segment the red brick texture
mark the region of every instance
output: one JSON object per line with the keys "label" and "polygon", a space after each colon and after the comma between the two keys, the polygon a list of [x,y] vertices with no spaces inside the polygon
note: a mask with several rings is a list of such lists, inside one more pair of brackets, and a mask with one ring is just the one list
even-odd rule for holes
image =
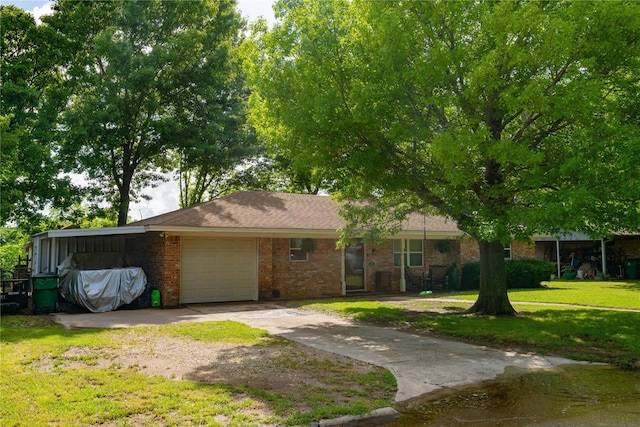
{"label": "red brick texture", "polygon": [[143,236],[136,236],[127,240],[127,252],[130,264],[142,267],[146,274],[149,285],[160,290],[163,305],[172,306],[178,305],[180,297],[181,243],[180,236],[169,236],[165,237],[159,233],[151,233]]}
{"label": "red brick texture", "polygon": [[[511,245],[511,260],[536,260],[536,248],[533,241],[525,242],[513,241]],[[476,262],[480,261],[480,255],[478,243],[473,238],[465,237],[461,242],[461,263]]]}
{"label": "red brick texture", "polygon": [[[343,251],[336,248],[337,239],[314,239],[315,247],[306,261],[290,261],[289,238],[258,238],[258,287],[260,300],[277,298],[292,299],[338,296],[342,294],[342,263]],[[181,238],[177,236],[164,236],[158,233],[127,239],[127,251],[131,259],[131,264],[143,267],[151,286],[160,289],[163,305],[172,306],[180,304],[181,248]],[[401,269],[393,266],[393,240],[388,240],[382,245],[364,245],[365,281],[365,292],[385,291],[399,292]],[[424,254],[423,267],[412,267],[412,273],[421,274],[432,265],[450,265],[457,263],[459,269],[464,262],[479,261],[479,249],[474,239],[466,238],[461,240],[450,240],[451,252],[442,254],[436,247],[436,240],[427,240],[423,242]],[[517,259],[535,259],[535,245],[515,242],[512,246],[512,258]],[[391,272],[391,289],[376,289],[376,272]]]}
{"label": "red brick texture", "polygon": [[271,278],[260,278],[259,283],[259,294],[266,297],[273,296],[273,291],[277,290],[280,298],[286,299],[307,298],[331,296],[340,296],[342,287],[341,271],[342,266],[341,262],[342,251],[336,248],[337,239],[314,239],[315,245],[314,251],[309,253],[307,261],[290,261],[290,239],[284,238],[273,238],[271,242],[271,254],[263,252],[268,249],[269,244],[263,243],[261,238],[259,245],[259,271],[269,272],[269,268],[265,265],[271,259]]}

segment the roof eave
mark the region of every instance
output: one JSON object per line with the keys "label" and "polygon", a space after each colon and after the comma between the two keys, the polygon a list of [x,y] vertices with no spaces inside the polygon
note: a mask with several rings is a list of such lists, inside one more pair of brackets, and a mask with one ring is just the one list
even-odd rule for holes
{"label": "roof eave", "polygon": [[142,234],[148,231],[148,226],[128,226],[126,227],[89,228],[75,228],[50,230],[37,234],[31,237],[52,238],[60,238],[78,237],[99,236],[120,235],[137,234]]}

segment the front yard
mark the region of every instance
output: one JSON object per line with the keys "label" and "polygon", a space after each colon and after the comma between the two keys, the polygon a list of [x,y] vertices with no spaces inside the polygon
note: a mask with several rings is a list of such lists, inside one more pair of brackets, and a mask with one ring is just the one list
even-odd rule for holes
{"label": "front yard", "polygon": [[612,363],[626,368],[640,369],[640,281],[556,281],[543,283],[544,287],[537,289],[509,289],[509,297],[518,313],[517,317],[480,317],[461,314],[477,299],[477,291],[434,294],[425,297],[406,300],[389,299],[381,301],[353,298],[291,302],[292,306],[309,309],[329,310],[362,320],[408,328],[416,331],[454,337],[468,341],[490,346],[526,352],[567,357],[572,359]]}
{"label": "front yard", "polygon": [[[187,426],[191,425],[260,426],[305,425],[315,420],[349,414],[359,414],[392,404],[396,389],[395,379],[388,371],[333,354],[302,346],[235,322],[186,323],[121,330],[64,330],[44,316],[4,316],[1,327],[1,364],[0,393],[4,397],[0,412],[3,425]],[[378,302],[366,297],[307,301],[293,301],[288,304],[303,309],[328,310],[383,325],[454,338],[500,348],[611,363],[630,369],[640,369],[640,281],[612,282],[567,282],[561,281],[546,282],[542,289],[510,290],[510,297],[519,313],[518,317],[480,317],[460,314],[476,300],[473,292],[435,294],[428,297],[390,297]]]}
{"label": "front yard", "polygon": [[319,419],[349,414],[362,414],[378,408],[391,405],[396,391],[395,378],[386,370],[330,353],[299,345],[236,322],[185,323],[155,327],[142,327],[123,330],[84,330],[68,331],[50,322],[48,316],[14,316],[2,318],[2,332],[0,393],[4,397],[0,412],[3,426],[84,426],[91,425],[114,426],[264,426],[303,425]]}

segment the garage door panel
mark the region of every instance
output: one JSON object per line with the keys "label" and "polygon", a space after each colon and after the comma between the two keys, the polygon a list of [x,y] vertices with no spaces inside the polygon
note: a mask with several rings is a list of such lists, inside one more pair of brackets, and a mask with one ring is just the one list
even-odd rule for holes
{"label": "garage door panel", "polygon": [[184,238],[182,243],[181,303],[210,302],[252,300],[257,298],[257,267],[256,242],[254,238],[234,239],[206,239]]}

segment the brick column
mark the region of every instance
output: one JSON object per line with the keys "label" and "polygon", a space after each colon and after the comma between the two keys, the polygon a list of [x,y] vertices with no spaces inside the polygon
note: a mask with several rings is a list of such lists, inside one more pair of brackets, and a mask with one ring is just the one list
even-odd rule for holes
{"label": "brick column", "polygon": [[179,304],[180,300],[181,257],[181,241],[179,236],[159,236],[155,241],[151,248],[151,266],[154,271],[153,277],[158,281],[151,284],[157,288],[161,291],[162,305],[175,306]]}
{"label": "brick column", "polygon": [[273,238],[258,238],[258,288],[259,300],[267,299],[272,297],[273,285]]}

